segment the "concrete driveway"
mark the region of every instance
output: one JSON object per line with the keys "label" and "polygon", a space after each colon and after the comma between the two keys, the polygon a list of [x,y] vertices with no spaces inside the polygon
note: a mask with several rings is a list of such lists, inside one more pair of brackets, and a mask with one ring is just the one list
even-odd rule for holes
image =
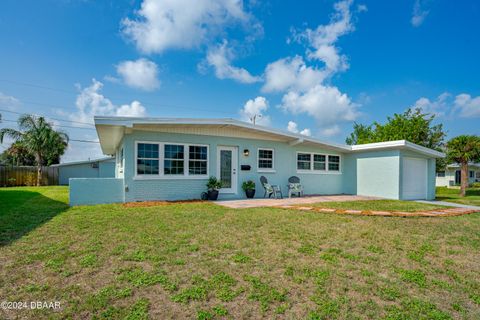
{"label": "concrete driveway", "polygon": [[228,200],[223,200],[214,202],[219,205],[231,208],[243,208],[266,207],[288,206],[291,205],[303,205],[322,202],[345,201],[372,200],[378,200],[382,198],[361,196],[353,195],[335,195],[321,196],[313,195],[311,196],[297,197],[278,199],[267,198],[267,199],[258,198],[254,199]]}

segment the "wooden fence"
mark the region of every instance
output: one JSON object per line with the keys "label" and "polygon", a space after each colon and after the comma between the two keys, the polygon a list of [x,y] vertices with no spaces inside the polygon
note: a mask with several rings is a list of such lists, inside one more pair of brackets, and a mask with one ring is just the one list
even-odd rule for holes
{"label": "wooden fence", "polygon": [[[0,165],[0,187],[13,186],[35,186],[37,181],[37,167],[33,166],[10,166]],[[58,185],[58,167],[51,167],[43,166],[42,169],[42,185]]]}

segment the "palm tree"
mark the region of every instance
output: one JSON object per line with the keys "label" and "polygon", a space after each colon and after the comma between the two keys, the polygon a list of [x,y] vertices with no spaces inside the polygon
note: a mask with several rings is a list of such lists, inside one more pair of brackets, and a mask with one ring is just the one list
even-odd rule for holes
{"label": "palm tree", "polygon": [[35,156],[35,160],[37,167],[37,185],[41,186],[42,170],[42,165],[47,164],[52,154],[59,156],[63,154],[68,144],[69,137],[66,133],[54,130],[49,122],[47,122],[44,117],[38,117],[27,114],[20,116],[17,122],[19,130],[8,128],[0,129],[0,143],[3,143],[3,139],[6,135],[17,142],[21,142],[22,146],[26,148],[31,154]]}
{"label": "palm tree", "polygon": [[454,138],[450,140],[447,144],[447,160],[450,162],[454,162],[458,163],[461,167],[461,189],[460,196],[464,197],[466,194],[466,190],[468,186],[468,163],[472,162],[476,162],[480,161],[480,137],[473,135],[462,135]]}

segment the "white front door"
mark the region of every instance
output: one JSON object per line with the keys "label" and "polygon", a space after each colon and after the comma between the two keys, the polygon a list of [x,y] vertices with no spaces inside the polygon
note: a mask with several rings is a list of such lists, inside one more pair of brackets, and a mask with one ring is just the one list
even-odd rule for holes
{"label": "white front door", "polygon": [[237,178],[238,156],[238,151],[237,147],[219,146],[217,149],[217,178],[221,181],[223,185],[222,189],[220,189],[220,193],[230,193],[237,194]]}

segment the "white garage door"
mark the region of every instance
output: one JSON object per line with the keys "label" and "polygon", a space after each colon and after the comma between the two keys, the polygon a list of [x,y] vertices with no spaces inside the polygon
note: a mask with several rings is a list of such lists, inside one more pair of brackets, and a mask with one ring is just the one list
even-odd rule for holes
{"label": "white garage door", "polygon": [[409,158],[403,158],[403,177],[402,181],[403,199],[410,200],[427,199],[427,159]]}

